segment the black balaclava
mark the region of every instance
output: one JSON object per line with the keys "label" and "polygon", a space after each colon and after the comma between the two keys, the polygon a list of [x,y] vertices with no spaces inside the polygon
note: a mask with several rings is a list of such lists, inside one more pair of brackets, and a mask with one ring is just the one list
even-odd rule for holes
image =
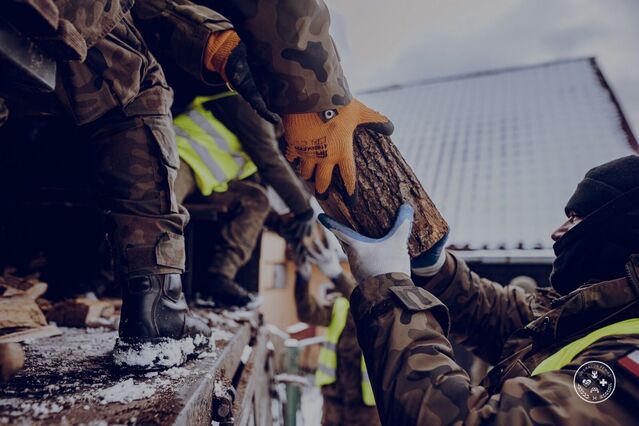
{"label": "black balaclava", "polygon": [[552,285],[560,294],[567,294],[585,283],[618,278],[625,275],[625,266],[631,254],[639,252],[639,157],[634,155],[615,160],[591,169],[579,184],[575,192],[566,205],[566,214],[573,212],[583,220],[568,231],[553,246],[556,257],[550,279]]}

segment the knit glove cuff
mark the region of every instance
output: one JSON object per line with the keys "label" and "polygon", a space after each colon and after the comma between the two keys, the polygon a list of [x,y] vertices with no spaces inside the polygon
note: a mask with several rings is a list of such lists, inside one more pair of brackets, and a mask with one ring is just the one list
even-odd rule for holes
{"label": "knit glove cuff", "polygon": [[232,52],[240,43],[240,38],[234,30],[229,29],[214,34],[209,37],[206,45],[204,57],[204,65],[206,69],[213,72],[218,72],[228,83],[228,79],[225,72],[227,62]]}

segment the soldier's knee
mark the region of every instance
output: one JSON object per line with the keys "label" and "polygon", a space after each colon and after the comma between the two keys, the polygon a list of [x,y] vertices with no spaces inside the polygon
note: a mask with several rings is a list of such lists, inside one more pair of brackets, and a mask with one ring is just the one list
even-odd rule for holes
{"label": "soldier's knee", "polygon": [[263,213],[265,217],[270,208],[270,203],[265,188],[258,185],[252,185],[244,187],[246,188],[243,191],[242,203],[244,207],[249,207],[257,213]]}

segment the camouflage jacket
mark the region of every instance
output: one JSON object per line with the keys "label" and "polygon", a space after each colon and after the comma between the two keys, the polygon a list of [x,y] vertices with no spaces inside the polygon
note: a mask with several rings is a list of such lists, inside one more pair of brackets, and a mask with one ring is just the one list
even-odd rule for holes
{"label": "camouflage jacket", "polygon": [[[582,425],[586,424],[617,425],[639,424],[636,406],[639,401],[639,383],[636,376],[620,366],[619,360],[639,348],[639,334],[604,337],[589,346],[562,369],[531,376],[531,372],[546,358],[570,342],[604,325],[639,316],[639,257],[634,258],[629,277],[584,286],[567,296],[559,297],[552,291],[541,290],[536,294],[528,294],[519,288],[508,288],[478,277],[460,260],[449,254],[444,268],[432,279],[417,286],[405,274],[387,274],[372,278],[361,284],[351,295],[351,309],[358,326],[358,338],[366,359],[382,422],[391,425],[482,425]],[[616,387],[610,399],[598,404],[585,402],[577,396],[573,382],[576,371],[585,361],[605,362],[616,374]],[[470,347],[475,353],[495,365],[480,386],[472,386],[466,373],[456,362],[448,339],[449,335]]]}
{"label": "camouflage jacket", "polygon": [[88,51],[86,60],[82,62],[78,61],[60,62],[56,90],[56,95],[79,125],[90,123],[110,111],[119,110],[127,116],[146,115],[169,115],[172,101],[172,91],[166,82],[162,69],[147,47],[141,35],[134,25],[130,14],[126,13],[108,34],[94,44]]}
{"label": "camouflage jacket", "polygon": [[116,27],[133,6],[134,0],[53,0],[59,11],[60,19],[68,21],[85,41],[87,48],[90,48],[101,40]]}
{"label": "camouflage jacket", "polygon": [[87,50],[84,60],[67,61],[64,56],[57,57],[58,67],[55,96],[59,102],[55,102],[54,96],[42,95],[20,99],[16,97],[6,99],[10,110],[26,115],[48,113],[59,114],[62,106],[74,119],[77,125],[89,124],[111,111],[118,111],[128,116],[143,115],[165,115],[169,113],[172,100],[172,93],[165,80],[163,72],[155,59],[149,52],[142,37],[133,24],[129,11],[133,4],[133,0],[54,0],[60,22],[65,24],[64,36],[78,45],[83,45]]}
{"label": "camouflage jacket", "polygon": [[[221,90],[228,90],[222,79],[217,74],[206,71],[203,65],[203,58],[206,45],[209,38],[213,33],[233,28],[229,20],[215,11],[187,0],[137,0],[132,11],[136,24],[143,34],[152,51],[160,60],[163,66],[170,68],[175,67],[180,69],[200,81],[219,86]],[[179,86],[181,76],[176,76],[170,84]],[[195,96],[205,93],[199,88],[190,98],[189,102]],[[176,86],[176,92],[185,91]],[[189,84],[193,84],[193,80],[189,79]]]}
{"label": "camouflage jacket", "polygon": [[194,0],[136,0],[134,13],[137,25],[143,30],[154,52],[164,58],[171,58],[172,62],[190,74],[206,82],[219,85],[221,81],[218,76],[203,70],[202,59],[205,46],[209,36],[215,32],[234,28],[247,46],[251,68],[258,87],[272,110],[279,113],[302,113],[337,108],[349,103],[352,97],[342,70],[334,43],[328,32],[330,18],[327,7],[322,0]]}
{"label": "camouflage jacket", "polygon": [[[337,346],[337,379],[335,383],[322,387],[322,393],[324,397],[341,405],[363,405],[361,390],[361,350],[357,342],[355,322],[350,314]],[[309,282],[298,273],[295,288],[295,298],[298,317],[301,321],[311,324],[326,327],[330,324],[333,307],[333,303],[319,303],[309,292]],[[342,273],[333,281],[338,291],[345,295],[350,295],[356,284],[350,276]]]}

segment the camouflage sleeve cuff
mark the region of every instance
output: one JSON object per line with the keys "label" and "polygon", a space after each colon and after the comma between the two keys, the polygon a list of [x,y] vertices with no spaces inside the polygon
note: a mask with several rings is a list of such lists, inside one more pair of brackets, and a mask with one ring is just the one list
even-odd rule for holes
{"label": "camouflage sleeve cuff", "polygon": [[443,266],[437,274],[431,277],[425,277],[412,274],[412,278],[416,286],[421,287],[435,295],[439,296],[456,281],[457,281],[460,270],[458,263],[460,262],[453,254],[448,251],[446,253],[446,259]]}
{"label": "camouflage sleeve cuff", "polygon": [[211,34],[220,31],[233,28],[231,22],[220,14],[206,7],[195,4],[189,0],[140,0],[135,3],[134,12],[136,22],[152,50],[157,50],[169,57],[185,71],[202,81],[207,82],[208,78],[203,66],[203,58],[206,45]]}
{"label": "camouflage sleeve cuff", "polygon": [[370,278],[361,283],[353,292],[351,296],[351,310],[356,321],[367,323],[380,317],[397,308],[401,311],[415,312],[424,311],[430,311],[441,326],[447,336],[450,323],[448,309],[437,297],[422,288],[415,286],[412,281],[407,275],[400,273],[389,273]]}
{"label": "camouflage sleeve cuff", "polygon": [[204,57],[207,44],[211,35],[217,32],[233,28],[232,23],[225,21],[208,22],[204,22],[198,25],[185,35],[185,39],[181,47],[184,51],[183,55],[188,56],[182,62],[178,62],[187,72],[205,83],[220,85],[220,78],[218,74],[207,70],[204,65]]}

